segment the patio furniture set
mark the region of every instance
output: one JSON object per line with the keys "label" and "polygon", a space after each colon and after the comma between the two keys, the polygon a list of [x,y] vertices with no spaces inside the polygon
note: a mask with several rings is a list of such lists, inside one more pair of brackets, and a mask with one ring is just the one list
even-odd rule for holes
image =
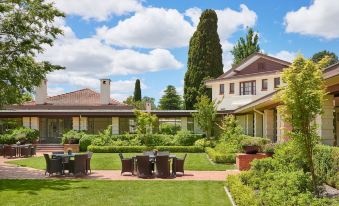
{"label": "patio furniture set", "polygon": [[66,175],[65,170],[67,170],[68,174],[79,175],[86,175],[90,173],[91,173],[91,169],[90,164],[93,153],[92,152],[84,153],[65,153],[62,151],[58,152],[52,152],[52,153],[51,157],[49,154],[44,154],[44,156],[46,163],[46,167],[45,176],[48,172],[49,176],[53,174]]}
{"label": "patio furniture set", "polygon": [[31,144],[27,144],[21,145],[15,144],[11,145],[3,144],[5,145],[0,145],[0,155],[3,155],[3,157],[8,158],[27,157],[36,155],[36,146]]}
{"label": "patio furniture set", "polygon": [[[171,178],[169,177],[175,178],[178,171],[184,175],[184,164],[187,154],[185,154],[183,158],[177,158],[176,155],[171,154],[168,152],[160,152],[146,151],[141,155],[137,155],[133,157],[129,158],[124,158],[122,153],[119,153],[122,165],[121,174],[128,172],[141,178],[151,178],[155,176],[161,178]],[[172,172],[170,171],[172,168]]]}

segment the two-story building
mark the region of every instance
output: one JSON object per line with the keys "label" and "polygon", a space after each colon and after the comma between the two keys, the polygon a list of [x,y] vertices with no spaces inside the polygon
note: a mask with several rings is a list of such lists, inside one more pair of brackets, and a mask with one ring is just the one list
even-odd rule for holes
{"label": "two-story building", "polygon": [[[290,63],[261,53],[255,53],[217,78],[212,80],[206,81],[206,86],[212,89],[212,98],[218,102],[218,113],[222,115],[227,114],[234,114],[243,128],[245,133],[252,136],[266,137],[276,141],[283,141],[290,126],[283,121],[276,107],[282,104],[274,98],[277,89],[281,83],[281,72],[290,65]],[[315,120],[319,125],[318,132],[322,139],[323,143],[331,145],[338,145],[339,139],[339,64],[335,64],[323,70],[324,78],[327,88],[328,93],[326,96],[324,104],[324,113]]]}

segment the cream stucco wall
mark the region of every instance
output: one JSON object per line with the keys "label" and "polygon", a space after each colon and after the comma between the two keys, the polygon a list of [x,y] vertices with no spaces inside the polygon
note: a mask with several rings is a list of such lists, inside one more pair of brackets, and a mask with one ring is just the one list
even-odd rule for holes
{"label": "cream stucco wall", "polygon": [[326,95],[324,99],[325,99],[323,108],[323,112],[322,114],[317,116],[316,118],[316,122],[318,126],[318,134],[320,137],[323,144],[333,145],[335,141],[334,138],[334,121],[333,123],[334,117],[334,110],[335,112],[334,103],[334,96],[332,95]]}
{"label": "cream stucco wall", "polygon": [[86,117],[72,117],[72,124],[73,130],[82,130],[86,131],[88,126],[88,118]]}
{"label": "cream stucco wall", "polygon": [[119,134],[119,117],[112,117],[112,134]]}
{"label": "cream stucco wall", "polygon": [[[212,88],[212,98],[221,102],[218,106],[218,110],[233,110],[241,106],[249,103],[253,101],[274,91],[275,90],[274,85],[274,78],[280,77],[280,72],[276,72],[278,73],[273,73],[264,75],[248,77],[244,77],[237,79],[221,80],[216,82],[212,82],[206,83],[207,87]],[[249,81],[253,81],[256,80],[256,95],[240,95],[239,92],[240,82]],[[268,87],[266,91],[262,91],[262,79],[268,79]],[[229,94],[229,88],[230,83],[234,83],[234,94]],[[219,84],[224,84],[224,95],[219,94]]]}

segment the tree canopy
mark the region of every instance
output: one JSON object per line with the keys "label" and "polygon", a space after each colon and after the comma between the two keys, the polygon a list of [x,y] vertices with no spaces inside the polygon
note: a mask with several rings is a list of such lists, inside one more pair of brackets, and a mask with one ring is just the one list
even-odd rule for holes
{"label": "tree canopy", "polygon": [[42,80],[46,78],[46,73],[63,68],[59,66],[53,65],[46,61],[40,62],[35,58],[38,54],[43,52],[46,45],[52,46],[54,41],[60,33],[62,35],[62,30],[52,24],[59,17],[64,17],[64,14],[56,9],[52,3],[46,3],[42,0],[4,0],[0,2],[0,60],[0,107],[7,104],[20,103],[23,94],[27,92],[32,93],[35,86],[38,86]]}
{"label": "tree canopy", "polygon": [[259,38],[258,34],[255,33],[252,28],[249,28],[247,34],[245,38],[243,37],[242,37],[238,40],[236,44],[233,48],[231,52],[234,58],[233,59],[233,65],[236,65],[246,58],[252,54],[256,52],[260,52],[259,42]]}
{"label": "tree canopy", "polygon": [[164,110],[178,110],[182,108],[182,100],[181,96],[177,93],[176,88],[172,85],[168,85],[164,92],[164,94],[161,98],[159,102],[159,109]]}
{"label": "tree canopy", "polygon": [[135,102],[140,101],[141,101],[142,96],[141,94],[141,90],[140,81],[138,78],[135,83],[134,96],[134,100]]}
{"label": "tree canopy", "polygon": [[338,62],[338,57],[335,53],[325,50],[318,52],[313,55],[311,59],[312,59],[313,62],[317,63],[321,61],[324,57],[328,56],[329,58],[328,63],[325,64],[327,65],[323,65],[326,67],[330,65],[334,64]]}
{"label": "tree canopy", "polygon": [[195,32],[190,40],[189,46],[188,59],[188,68],[184,80],[184,91],[185,109],[193,109],[194,105],[197,101],[197,97],[204,95],[210,96],[210,91],[205,88],[204,81],[208,78],[215,78],[223,74],[222,49],[217,31],[217,24],[218,20],[217,15],[215,11],[210,9],[206,9],[200,16],[200,21]]}
{"label": "tree canopy", "polygon": [[142,101],[134,101],[134,97],[132,96],[130,96],[126,98],[127,99],[122,102],[124,103],[131,106],[135,107],[136,109],[145,110],[146,108],[146,102],[150,102],[152,107],[152,109],[156,109],[155,100],[153,97],[144,96],[141,100]]}

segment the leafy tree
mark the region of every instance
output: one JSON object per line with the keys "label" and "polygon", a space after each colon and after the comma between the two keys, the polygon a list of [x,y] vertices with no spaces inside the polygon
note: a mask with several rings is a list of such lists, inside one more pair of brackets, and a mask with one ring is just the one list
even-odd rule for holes
{"label": "leafy tree", "polygon": [[156,126],[158,120],[157,116],[147,112],[142,112],[139,110],[135,110],[136,120],[137,129],[137,133],[142,135],[147,134],[152,134],[155,126]]}
{"label": "leafy tree", "polygon": [[279,107],[279,109],[283,115],[283,119],[287,122],[290,123],[293,129],[290,133],[292,140],[296,141],[302,151],[306,160],[311,174],[314,191],[317,192],[317,179],[314,168],[313,155],[315,146],[319,138],[316,131],[315,119],[317,115],[322,114],[323,102],[326,92],[324,82],[322,76],[322,69],[328,62],[330,58],[327,57],[316,64],[311,60],[306,60],[303,56],[299,55],[288,68],[283,71],[282,75],[282,79],[286,84],[279,89],[277,97],[282,101],[283,105]]}
{"label": "leafy tree", "polygon": [[153,97],[144,96],[141,100],[142,101],[134,101],[134,97],[132,96],[130,96],[126,98],[127,99],[122,102],[128,105],[133,106],[137,109],[141,110],[145,110],[146,108],[146,102],[150,102],[152,107],[152,109],[156,109],[155,100]]}
{"label": "leafy tree", "polygon": [[21,96],[26,92],[32,92],[35,86],[38,86],[43,79],[45,79],[47,73],[58,69],[62,69],[62,67],[50,64],[49,62],[40,62],[36,61],[35,57],[44,51],[43,47],[47,45],[52,45],[58,34],[62,34],[62,30],[53,25],[54,20],[58,17],[64,17],[64,14],[56,9],[52,3],[47,3],[42,0],[2,0],[0,3],[0,47],[0,107],[7,104],[20,103]]}
{"label": "leafy tree", "polygon": [[220,125],[218,125],[219,127],[222,131],[223,137],[225,141],[235,138],[237,138],[243,134],[243,130],[241,126],[239,124],[234,115],[226,115]]}
{"label": "leafy tree", "polygon": [[201,128],[206,134],[207,138],[211,138],[212,133],[212,129],[214,126],[217,114],[217,104],[215,100],[211,101],[210,100],[206,95],[204,95],[200,97],[199,96],[198,101],[195,105],[195,109],[197,110],[197,113],[194,113],[193,116]]}
{"label": "leafy tree", "polygon": [[164,94],[160,100],[159,103],[159,109],[164,110],[177,110],[181,109],[182,105],[182,101],[181,97],[177,92],[175,87],[171,85],[168,85],[164,92]]}
{"label": "leafy tree", "polygon": [[312,59],[313,62],[317,63],[321,61],[325,56],[328,56],[329,57],[329,61],[328,62],[325,66],[326,67],[330,65],[334,64],[338,62],[338,57],[335,53],[325,50],[318,52],[313,55],[311,59]]}
{"label": "leafy tree", "polygon": [[138,78],[135,83],[134,96],[134,101],[136,102],[141,101],[141,90],[140,81]]}
{"label": "leafy tree", "polygon": [[204,81],[207,78],[215,78],[223,74],[222,50],[219,37],[217,31],[217,23],[218,19],[215,11],[210,9],[207,9],[201,14],[200,21],[195,32],[190,40],[189,46],[188,59],[188,68],[184,80],[184,91],[185,109],[193,109],[194,105],[197,101],[197,97],[204,95],[210,95],[210,91],[206,89],[204,85]]}
{"label": "leafy tree", "polygon": [[249,27],[248,32],[245,38],[242,37],[239,39],[231,52],[234,58],[233,61],[233,65],[236,65],[246,58],[252,54],[256,52],[260,52],[259,41],[259,37],[257,33],[256,35],[251,27],[250,29]]}

